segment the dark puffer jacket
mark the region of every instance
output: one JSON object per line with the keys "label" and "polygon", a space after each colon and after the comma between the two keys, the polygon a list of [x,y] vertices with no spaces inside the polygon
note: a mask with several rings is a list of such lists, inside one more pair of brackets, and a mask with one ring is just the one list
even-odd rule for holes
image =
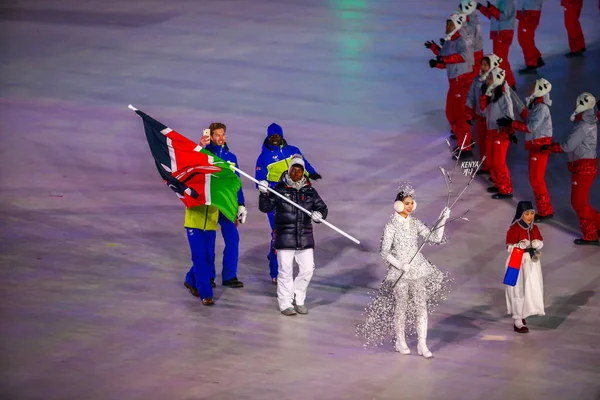
{"label": "dark puffer jacket", "polygon": [[[261,193],[259,197],[259,207],[260,211],[266,213],[275,210],[274,222],[274,249],[286,249],[301,250],[314,248],[314,244],[312,220],[310,216],[273,194],[269,193]],[[303,207],[309,211],[319,211],[323,216],[324,220],[327,216],[328,210],[326,205],[320,197],[316,190],[307,179],[305,185],[299,189],[291,187],[286,184],[284,179],[281,179],[273,189],[297,204]]]}

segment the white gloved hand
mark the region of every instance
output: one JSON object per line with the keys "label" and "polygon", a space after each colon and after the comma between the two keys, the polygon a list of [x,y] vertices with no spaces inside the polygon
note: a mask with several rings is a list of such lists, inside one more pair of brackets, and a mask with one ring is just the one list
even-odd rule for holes
{"label": "white gloved hand", "polygon": [[399,270],[402,270],[403,268],[402,263],[391,254],[388,254],[385,260],[394,267]]}
{"label": "white gloved hand", "polygon": [[402,271],[403,269],[404,273],[408,273],[411,268],[411,265],[409,264],[404,264],[402,267]]}
{"label": "white gloved hand", "polygon": [[245,206],[244,205],[240,205],[238,206],[237,217],[238,221],[242,224],[244,224],[246,221],[247,215],[248,213]]}
{"label": "white gloved hand", "polygon": [[539,240],[535,239],[531,242],[531,246],[535,249],[538,250],[542,248],[543,246],[543,242]]}
{"label": "white gloved hand", "polygon": [[518,247],[521,249],[525,249],[529,247],[530,247],[530,241],[526,239],[524,239],[518,243]]}
{"label": "white gloved hand", "polygon": [[258,188],[261,193],[267,193],[268,191],[269,184],[268,183],[266,180],[259,181]]}
{"label": "white gloved hand", "polygon": [[320,223],[321,222],[323,218],[322,214],[318,211],[313,211],[311,215],[312,221],[316,223]]}
{"label": "white gloved hand", "polygon": [[439,219],[444,222],[447,221],[450,216],[450,214],[451,210],[447,207],[444,207],[444,208],[441,213]]}

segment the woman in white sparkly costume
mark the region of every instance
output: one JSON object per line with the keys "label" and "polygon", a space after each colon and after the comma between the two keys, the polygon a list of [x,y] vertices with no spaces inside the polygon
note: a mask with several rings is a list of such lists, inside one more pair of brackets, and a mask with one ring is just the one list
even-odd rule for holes
{"label": "woman in white sparkly costume", "polygon": [[428,358],[433,357],[426,344],[428,315],[433,306],[445,298],[450,278],[447,273],[443,273],[431,263],[419,252],[419,236],[431,243],[444,243],[444,226],[451,212],[448,208],[444,208],[435,226],[439,227],[432,232],[423,222],[411,215],[417,207],[413,197],[414,191],[409,185],[405,185],[397,195],[394,205],[395,212],[385,226],[381,243],[380,254],[389,268],[378,294],[366,309],[367,320],[358,326],[358,333],[366,339],[367,344],[380,344],[388,337],[395,334],[395,349],[402,354],[411,354],[405,339],[406,332],[413,333],[415,326],[418,337],[418,354]]}

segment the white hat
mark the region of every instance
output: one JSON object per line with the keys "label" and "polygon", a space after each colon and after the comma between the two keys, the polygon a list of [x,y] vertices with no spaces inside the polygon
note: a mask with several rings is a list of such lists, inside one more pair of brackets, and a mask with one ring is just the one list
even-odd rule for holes
{"label": "white hat", "polygon": [[552,86],[549,81],[543,78],[539,78],[541,79],[536,80],[534,88],[532,95],[526,98],[526,103],[528,108],[532,102],[537,98],[542,97],[551,92]]}
{"label": "white hat", "polygon": [[487,89],[486,94],[487,96],[491,96],[495,88],[502,85],[505,81],[505,70],[502,69],[498,67],[494,67],[490,72],[493,78],[493,82]]}
{"label": "white hat", "polygon": [[455,29],[446,35],[445,39],[446,41],[450,40],[453,35],[460,30],[462,26],[466,19],[465,15],[460,13],[454,13],[447,19],[453,22]]}
{"label": "white hat", "polygon": [[574,121],[576,116],[581,113],[589,109],[593,109],[596,103],[596,100],[592,94],[587,92],[585,92],[578,96],[576,103],[576,107],[573,113],[570,118],[571,121]]}
{"label": "white hat", "polygon": [[460,4],[459,5],[459,12],[464,15],[469,15],[475,10],[477,6],[477,2],[473,0],[461,0]]}
{"label": "white hat", "polygon": [[289,164],[288,173],[291,173],[292,167],[295,165],[300,165],[304,170],[305,168],[305,163],[303,158],[302,155],[296,154],[297,155],[293,155],[291,159]]}
{"label": "white hat", "polygon": [[480,80],[484,82],[487,78],[487,77],[493,68],[499,67],[503,59],[492,53],[490,53],[483,58],[489,58],[490,69],[488,69],[488,71],[484,73],[480,73]]}

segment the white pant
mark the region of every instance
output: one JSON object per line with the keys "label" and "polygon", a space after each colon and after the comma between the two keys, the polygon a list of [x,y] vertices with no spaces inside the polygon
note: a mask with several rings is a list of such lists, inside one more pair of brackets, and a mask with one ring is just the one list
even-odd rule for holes
{"label": "white pant", "polygon": [[[315,266],[314,262],[313,249],[299,250],[277,249],[277,258],[279,266],[277,281],[277,291],[279,307],[281,311],[291,307],[295,294],[296,305],[303,305],[306,297],[306,291],[313,274]],[[295,280],[293,278],[293,272],[294,258],[299,267],[299,272]]]}

